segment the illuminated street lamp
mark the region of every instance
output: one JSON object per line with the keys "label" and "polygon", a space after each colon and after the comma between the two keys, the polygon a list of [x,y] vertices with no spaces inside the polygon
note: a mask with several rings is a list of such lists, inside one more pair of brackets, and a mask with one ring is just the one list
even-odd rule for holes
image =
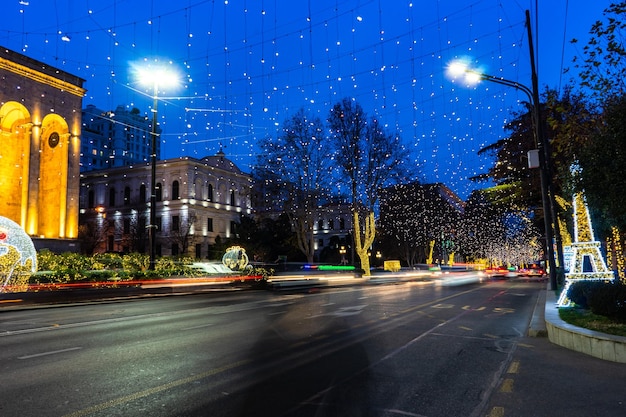
{"label": "illuminated street lamp", "polygon": [[151,173],[149,226],[148,224],[150,245],[150,260],[149,269],[154,271],[156,258],[156,174],[157,130],[158,99],[159,87],[176,86],[179,82],[179,76],[171,67],[146,65],[148,66],[137,66],[133,68],[136,78],[140,84],[152,88],[153,96],[151,135]]}
{"label": "illuminated street lamp", "polygon": [[461,61],[456,61],[450,64],[447,69],[449,75],[456,77],[462,76],[468,84],[475,84],[481,81],[487,81],[514,88],[525,93],[528,97],[531,104],[536,144],[539,150],[539,162],[541,182],[542,200],[544,215],[546,246],[550,275],[550,285],[554,291],[557,287],[557,271],[553,241],[557,242],[559,265],[563,266],[562,251],[560,247],[560,239],[554,239],[553,222],[556,218],[554,196],[551,184],[550,171],[549,167],[551,155],[548,141],[544,134],[540,116],[537,73],[535,67],[532,34],[530,23],[530,13],[526,10],[526,24],[528,32],[532,78],[532,89],[517,82],[486,74],[471,68]]}

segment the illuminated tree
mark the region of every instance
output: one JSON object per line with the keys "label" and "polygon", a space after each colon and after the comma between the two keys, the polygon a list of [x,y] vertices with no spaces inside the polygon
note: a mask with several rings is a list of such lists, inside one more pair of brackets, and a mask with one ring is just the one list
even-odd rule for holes
{"label": "illuminated tree", "polygon": [[406,179],[409,169],[405,163],[407,152],[401,145],[399,137],[389,134],[379,120],[375,118],[368,119],[361,106],[353,99],[346,98],[334,105],[328,117],[328,123],[335,151],[336,162],[340,170],[337,184],[350,195],[353,208],[354,248],[361,261],[361,267],[366,275],[370,275],[370,269],[368,252],[376,235],[374,212],[381,188]]}
{"label": "illuminated tree", "polygon": [[426,184],[412,183],[395,185],[382,190],[380,200],[380,216],[379,223],[386,246],[386,254],[392,247],[397,252],[401,259],[405,260],[409,267],[419,263],[425,263],[430,252],[431,242],[433,242],[434,257],[443,262],[447,261],[448,256],[459,246],[456,235],[462,213],[463,202],[442,184]]}
{"label": "illuminated tree", "polygon": [[304,110],[300,110],[284,123],[280,134],[276,139],[269,137],[261,141],[260,146],[261,152],[257,160],[253,175],[264,191],[263,195],[266,200],[262,206],[271,207],[288,215],[297,238],[297,246],[311,264],[314,260],[315,244],[314,233],[314,225],[321,199],[326,195],[330,178],[330,151],[322,122],[319,118],[309,116]]}

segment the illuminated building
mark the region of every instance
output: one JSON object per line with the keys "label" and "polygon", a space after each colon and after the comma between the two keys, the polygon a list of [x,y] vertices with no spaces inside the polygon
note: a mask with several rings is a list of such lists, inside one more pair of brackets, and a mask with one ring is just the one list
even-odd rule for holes
{"label": "illuminated building", "polygon": [[[251,215],[250,194],[251,178],[234,164],[220,151],[216,155],[198,159],[187,157],[158,161],[156,168],[156,222],[157,256],[186,255],[201,259],[207,258],[209,247],[218,237],[222,239],[234,237],[236,233],[236,226],[242,214]],[[90,232],[84,238],[84,245],[91,246],[87,251],[102,252],[148,252],[148,235],[151,167],[149,162],[137,165],[84,172],[81,176],[80,197],[81,224]]]}
{"label": "illuminated building", "polygon": [[[113,111],[104,111],[93,105],[88,105],[82,111],[81,172],[93,170],[134,165],[150,161],[151,151],[151,118],[141,114],[136,107],[129,111],[123,106],[119,106]],[[160,141],[156,141],[156,157],[160,160]],[[161,134],[161,128],[157,126],[157,134]]]}
{"label": "illuminated building", "polygon": [[0,202],[0,215],[16,222],[31,236],[37,249],[46,247],[56,251],[77,250],[81,119],[82,99],[84,95],[83,79],[5,48],[0,48],[0,125],[2,140],[0,151],[0,192],[3,196]]}
{"label": "illuminated building", "polygon": [[352,256],[351,250],[352,244],[353,223],[352,204],[349,203],[334,202],[320,205],[316,213],[316,221],[313,232],[315,237],[315,255],[318,257],[323,256],[322,251],[329,252],[335,252],[341,255],[341,258],[351,262]]}

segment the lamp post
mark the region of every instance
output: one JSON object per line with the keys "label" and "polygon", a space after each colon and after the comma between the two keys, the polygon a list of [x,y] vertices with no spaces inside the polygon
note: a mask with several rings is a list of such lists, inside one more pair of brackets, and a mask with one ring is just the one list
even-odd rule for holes
{"label": "lamp post", "polygon": [[479,72],[468,67],[463,62],[453,62],[448,68],[448,72],[454,76],[464,75],[467,82],[473,84],[483,80],[514,88],[526,94],[531,104],[532,115],[536,144],[539,151],[539,159],[542,201],[544,216],[545,235],[551,288],[555,290],[558,284],[557,279],[557,268],[553,240],[557,245],[557,255],[559,259],[559,266],[563,265],[562,251],[559,238],[555,239],[555,233],[558,237],[558,226],[554,223],[556,219],[554,194],[551,183],[550,170],[550,160],[551,156],[549,142],[545,136],[541,120],[537,73],[536,73],[529,11],[526,10],[526,24],[528,33],[532,76],[532,89],[517,82]]}
{"label": "lamp post", "polygon": [[175,86],[178,82],[178,75],[172,70],[163,66],[159,67],[145,66],[135,67],[136,76],[140,83],[144,85],[152,88],[152,95],[153,103],[151,111],[152,115],[150,151],[151,177],[150,191],[149,226],[150,260],[149,269],[154,271],[156,260],[156,176],[157,152],[157,144],[158,100],[159,86]]}

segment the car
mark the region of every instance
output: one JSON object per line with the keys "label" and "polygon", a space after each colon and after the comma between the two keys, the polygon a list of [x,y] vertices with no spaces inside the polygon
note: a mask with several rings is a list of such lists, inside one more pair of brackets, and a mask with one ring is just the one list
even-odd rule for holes
{"label": "car", "polygon": [[544,268],[540,265],[536,264],[533,264],[528,266],[528,267],[521,270],[522,274],[521,275],[522,277],[531,278],[535,278],[544,279],[548,276]]}
{"label": "car", "polygon": [[513,278],[518,276],[518,270],[514,267],[499,266],[496,266],[485,269],[485,273],[489,278],[494,279],[504,279]]}

